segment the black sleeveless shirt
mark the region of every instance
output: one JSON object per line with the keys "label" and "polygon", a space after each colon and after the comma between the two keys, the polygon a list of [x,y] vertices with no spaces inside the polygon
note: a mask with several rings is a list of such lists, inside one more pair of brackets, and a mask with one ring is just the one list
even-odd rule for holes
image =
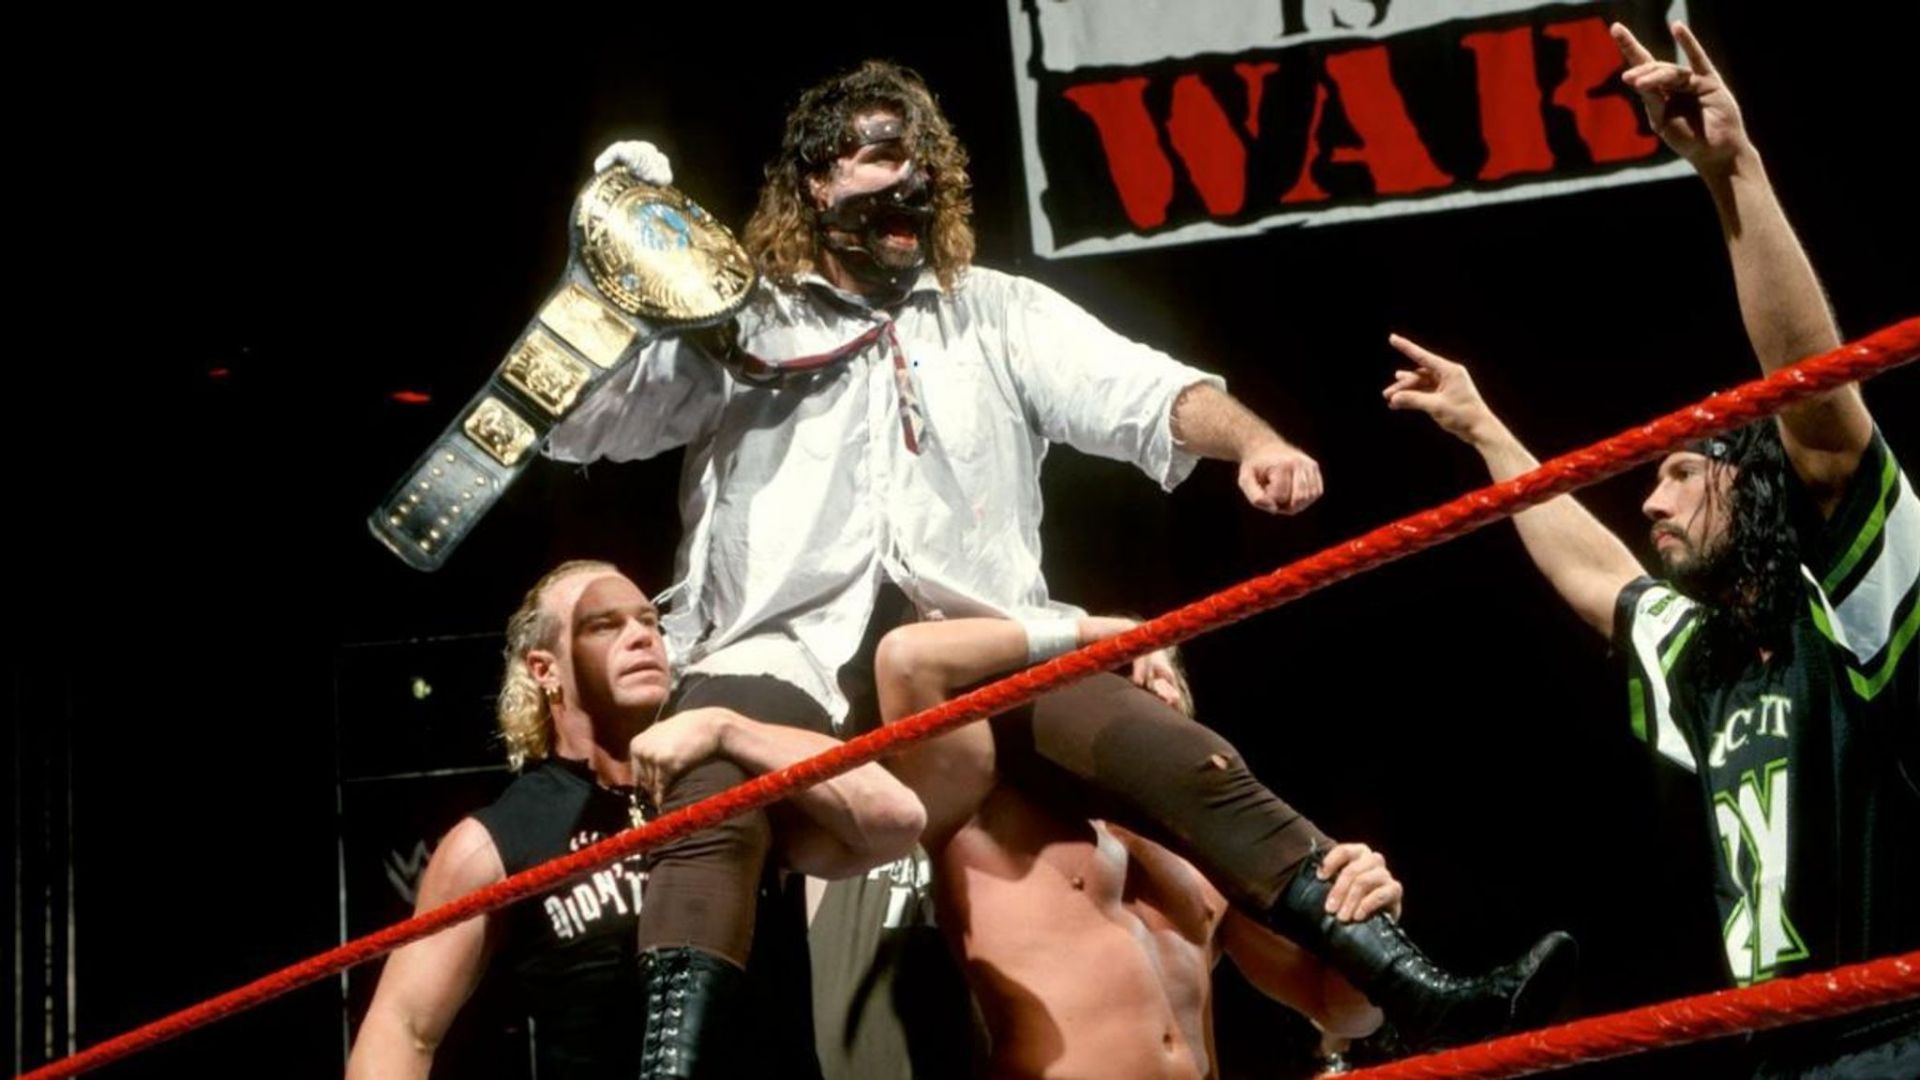
{"label": "black sleeveless shirt", "polygon": [[[647,874],[646,856],[634,856],[504,909],[493,965],[511,979],[519,1004],[531,1019],[534,1047],[542,1080],[636,1076],[644,1026],[644,1004],[637,963],[638,924]],[[507,874],[512,875],[622,831],[634,824],[630,797],[599,786],[585,763],[550,758],[529,766],[492,805],[473,814],[492,836]],[[749,976],[755,1001],[798,1019],[766,1026],[754,1034],[766,1059],[757,1071],[771,1076],[818,1076],[807,1018],[811,1007],[804,920],[798,888],[782,890],[771,868],[761,887],[760,912]],[[805,1043],[775,1035],[775,1031],[801,1033]]]}

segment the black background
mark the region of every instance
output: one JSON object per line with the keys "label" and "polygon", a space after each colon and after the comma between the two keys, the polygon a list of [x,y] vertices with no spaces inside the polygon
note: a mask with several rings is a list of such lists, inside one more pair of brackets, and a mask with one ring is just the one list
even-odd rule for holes
{"label": "black background", "polygon": [[[1047,571],[1056,594],[1091,608],[1159,612],[1482,483],[1477,458],[1424,421],[1382,407],[1393,329],[1472,362],[1485,394],[1543,456],[1587,442],[1752,375],[1713,211],[1694,180],[1133,254],[1048,263],[1030,255],[1006,12],[997,4],[909,17],[903,5],[726,12],[712,6],[530,9],[499,19],[464,11],[433,26],[295,12],[215,23],[147,16],[71,27],[16,96],[28,154],[16,162],[15,229],[32,240],[14,318],[32,337],[15,354],[16,577],[25,587],[11,635],[16,728],[64,737],[71,752],[78,1037],[84,1046],[337,943],[333,669],[345,643],[497,628],[530,581],[559,558],[607,556],[654,589],[669,579],[677,459],[580,471],[541,462],[436,576],[410,571],[367,536],[361,519],[492,367],[560,272],[569,199],[608,140],[644,135],[668,152],[681,184],[726,221],[743,222],[790,100],[806,83],[870,55],[922,70],[972,152],[981,262],[1053,283],[1121,331],[1227,375],[1233,391],[1323,462],[1329,494],[1303,518],[1271,519],[1247,509],[1226,466],[1208,464],[1171,497],[1125,467],[1061,451],[1045,475]],[[1573,930],[1586,949],[1578,1012],[1614,1009],[1716,986],[1718,937],[1705,904],[1704,843],[1691,802],[1664,811],[1602,644],[1561,607],[1502,525],[1196,641],[1188,650],[1201,715],[1236,740],[1268,781],[1332,832],[1382,847],[1408,888],[1408,924],[1447,963],[1489,965],[1551,926]],[[1920,311],[1912,175],[1900,164],[1915,124],[1906,35],[1857,9],[1849,26],[1812,7],[1717,6],[1697,14],[1849,335]],[[337,984],[330,981],[114,1068],[109,1076],[333,1075],[343,1062]],[[1868,399],[1905,461],[1920,460],[1919,373],[1883,377]],[[1590,491],[1588,503],[1643,551],[1644,472]],[[1219,1026],[1230,1061],[1259,1062],[1254,1004],[1230,991]]]}

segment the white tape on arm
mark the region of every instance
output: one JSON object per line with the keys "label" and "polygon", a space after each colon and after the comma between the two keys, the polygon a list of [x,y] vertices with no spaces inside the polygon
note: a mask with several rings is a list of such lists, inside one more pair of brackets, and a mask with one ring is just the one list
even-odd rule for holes
{"label": "white tape on arm", "polygon": [[1021,624],[1026,632],[1028,644],[1028,665],[1036,664],[1079,648],[1079,620],[1074,618],[1054,618],[1038,620],[1021,620]]}

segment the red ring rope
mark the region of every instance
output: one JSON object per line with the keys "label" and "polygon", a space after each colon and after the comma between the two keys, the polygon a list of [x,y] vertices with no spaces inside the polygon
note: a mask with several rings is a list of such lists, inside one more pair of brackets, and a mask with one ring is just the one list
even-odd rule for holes
{"label": "red ring rope", "polygon": [[448,926],[507,905],[622,858],[643,852],[867,763],[897,748],[1022,704],[1056,688],[1297,598],[1346,577],[1441,543],[1569,491],[1595,483],[1690,441],[1751,422],[1823,391],[1880,373],[1920,357],[1920,318],[1910,318],[1826,354],[1802,361],[1582,449],[1557,457],[1518,477],[1474,491],[1169,612],[1117,635],[1002,679],[779,771],[768,773],[674,813],[534,868],[24,1074],[23,1080],[66,1077],[113,1062],[371,959]]}
{"label": "red ring rope", "polygon": [[1823,972],[1675,1000],[1363,1069],[1347,1074],[1350,1080],[1434,1080],[1512,1077],[1639,1052],[1836,1015],[1920,996],[1920,950]]}

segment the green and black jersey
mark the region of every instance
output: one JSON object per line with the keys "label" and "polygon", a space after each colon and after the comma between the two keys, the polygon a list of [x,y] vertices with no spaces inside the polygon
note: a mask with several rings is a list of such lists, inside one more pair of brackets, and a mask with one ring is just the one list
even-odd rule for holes
{"label": "green and black jersey", "polygon": [[1711,834],[1718,842],[1716,894],[1730,976],[1741,985],[1920,947],[1920,684],[1920,606],[1920,502],[1878,432],[1833,517],[1822,520],[1793,480],[1806,603],[1786,646],[1766,659],[1757,654],[1734,674],[1718,664],[1710,671],[1697,638],[1706,611],[1665,584],[1642,577],[1621,592],[1615,621],[1617,650],[1628,662],[1633,730],[1660,758],[1697,775]]}

